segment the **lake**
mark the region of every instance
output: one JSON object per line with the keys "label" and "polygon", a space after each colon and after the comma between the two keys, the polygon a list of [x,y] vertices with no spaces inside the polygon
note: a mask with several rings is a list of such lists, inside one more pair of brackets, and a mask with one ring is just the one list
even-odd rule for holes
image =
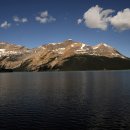
{"label": "lake", "polygon": [[130,71],[84,71],[80,72],[50,72],[12,73],[0,73],[0,130],[50,130],[86,130],[118,129],[130,129]]}

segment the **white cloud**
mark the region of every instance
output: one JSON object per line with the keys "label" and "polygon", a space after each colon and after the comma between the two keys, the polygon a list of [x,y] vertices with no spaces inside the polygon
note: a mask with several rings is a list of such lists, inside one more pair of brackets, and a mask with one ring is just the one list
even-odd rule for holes
{"label": "white cloud", "polygon": [[18,16],[14,16],[13,19],[14,21],[20,23],[24,23],[28,22],[28,19],[26,18],[19,18]]}
{"label": "white cloud", "polygon": [[52,22],[56,21],[56,18],[53,17],[48,14],[48,11],[44,11],[40,13],[40,15],[35,17],[35,20],[43,24],[50,22]]}
{"label": "white cloud", "polygon": [[0,26],[2,28],[6,29],[10,27],[11,25],[11,23],[9,23],[6,21],[4,21]]}
{"label": "white cloud", "polygon": [[41,14],[41,17],[48,17],[49,13],[48,15],[48,11],[45,11],[41,12],[40,16]]}
{"label": "white cloud", "polygon": [[92,7],[85,12],[83,16],[83,19],[78,19],[77,22],[79,24],[83,22],[84,22],[87,27],[90,28],[95,28],[103,30],[105,30],[109,27],[107,26],[110,25],[117,29],[117,30],[122,31],[129,30],[130,28],[130,8],[127,8],[121,11],[118,11],[116,15],[115,16],[111,16],[111,14],[115,11],[112,9],[107,9],[105,10],[97,5],[93,7]]}
{"label": "white cloud", "polygon": [[108,26],[109,22],[109,21],[111,18],[110,14],[114,12],[114,10],[110,9],[103,10],[103,8],[102,8],[97,5],[95,7],[91,7],[88,11],[85,12],[83,17],[85,25],[90,28],[95,28],[103,30],[106,30]]}
{"label": "white cloud", "polygon": [[22,22],[24,23],[29,21],[28,20],[27,18],[22,18]]}
{"label": "white cloud", "polygon": [[117,29],[121,31],[127,30],[130,29],[130,9],[128,8],[124,9],[123,11],[119,11],[116,16],[114,16],[110,19],[111,25],[112,25]]}
{"label": "white cloud", "polygon": [[78,19],[77,22],[77,24],[81,24],[83,20],[82,19]]}

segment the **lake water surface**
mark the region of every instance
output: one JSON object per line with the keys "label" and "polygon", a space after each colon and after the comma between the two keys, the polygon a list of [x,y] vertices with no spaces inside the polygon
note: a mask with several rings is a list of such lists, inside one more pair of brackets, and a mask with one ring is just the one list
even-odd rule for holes
{"label": "lake water surface", "polygon": [[130,71],[91,71],[87,72],[43,72],[35,73],[37,72],[27,73],[0,73],[0,130],[72,130],[72,128],[75,130],[88,130],[117,129],[126,130],[130,129]]}

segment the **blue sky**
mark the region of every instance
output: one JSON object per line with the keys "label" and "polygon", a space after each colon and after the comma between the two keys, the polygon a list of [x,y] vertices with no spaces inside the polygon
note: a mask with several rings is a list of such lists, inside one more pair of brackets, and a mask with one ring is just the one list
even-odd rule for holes
{"label": "blue sky", "polygon": [[[130,1],[128,0],[70,0],[0,0],[0,41],[4,41],[24,45],[31,48],[38,46],[42,44],[53,42],[59,42],[63,41],[67,39],[72,39],[76,41],[79,41],[87,43],[91,45],[95,45],[101,42],[107,43],[117,49],[125,55],[130,57]],[[78,19],[80,19],[79,24],[77,22]],[[99,12],[99,17],[98,15]]]}

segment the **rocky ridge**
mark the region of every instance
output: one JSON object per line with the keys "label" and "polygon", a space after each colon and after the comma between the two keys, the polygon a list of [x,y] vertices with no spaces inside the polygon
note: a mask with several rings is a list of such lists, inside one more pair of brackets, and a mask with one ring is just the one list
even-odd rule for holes
{"label": "rocky ridge", "polygon": [[74,40],[69,39],[65,41],[60,43],[53,43],[45,44],[36,48],[30,49],[27,48],[19,45],[2,42],[0,42],[0,65],[1,71],[5,70],[20,71],[41,71],[60,70],[92,70],[113,69],[129,69],[130,67],[130,59],[123,55],[115,49],[105,43],[101,43],[95,46],[91,46],[87,44],[73,41]]}

